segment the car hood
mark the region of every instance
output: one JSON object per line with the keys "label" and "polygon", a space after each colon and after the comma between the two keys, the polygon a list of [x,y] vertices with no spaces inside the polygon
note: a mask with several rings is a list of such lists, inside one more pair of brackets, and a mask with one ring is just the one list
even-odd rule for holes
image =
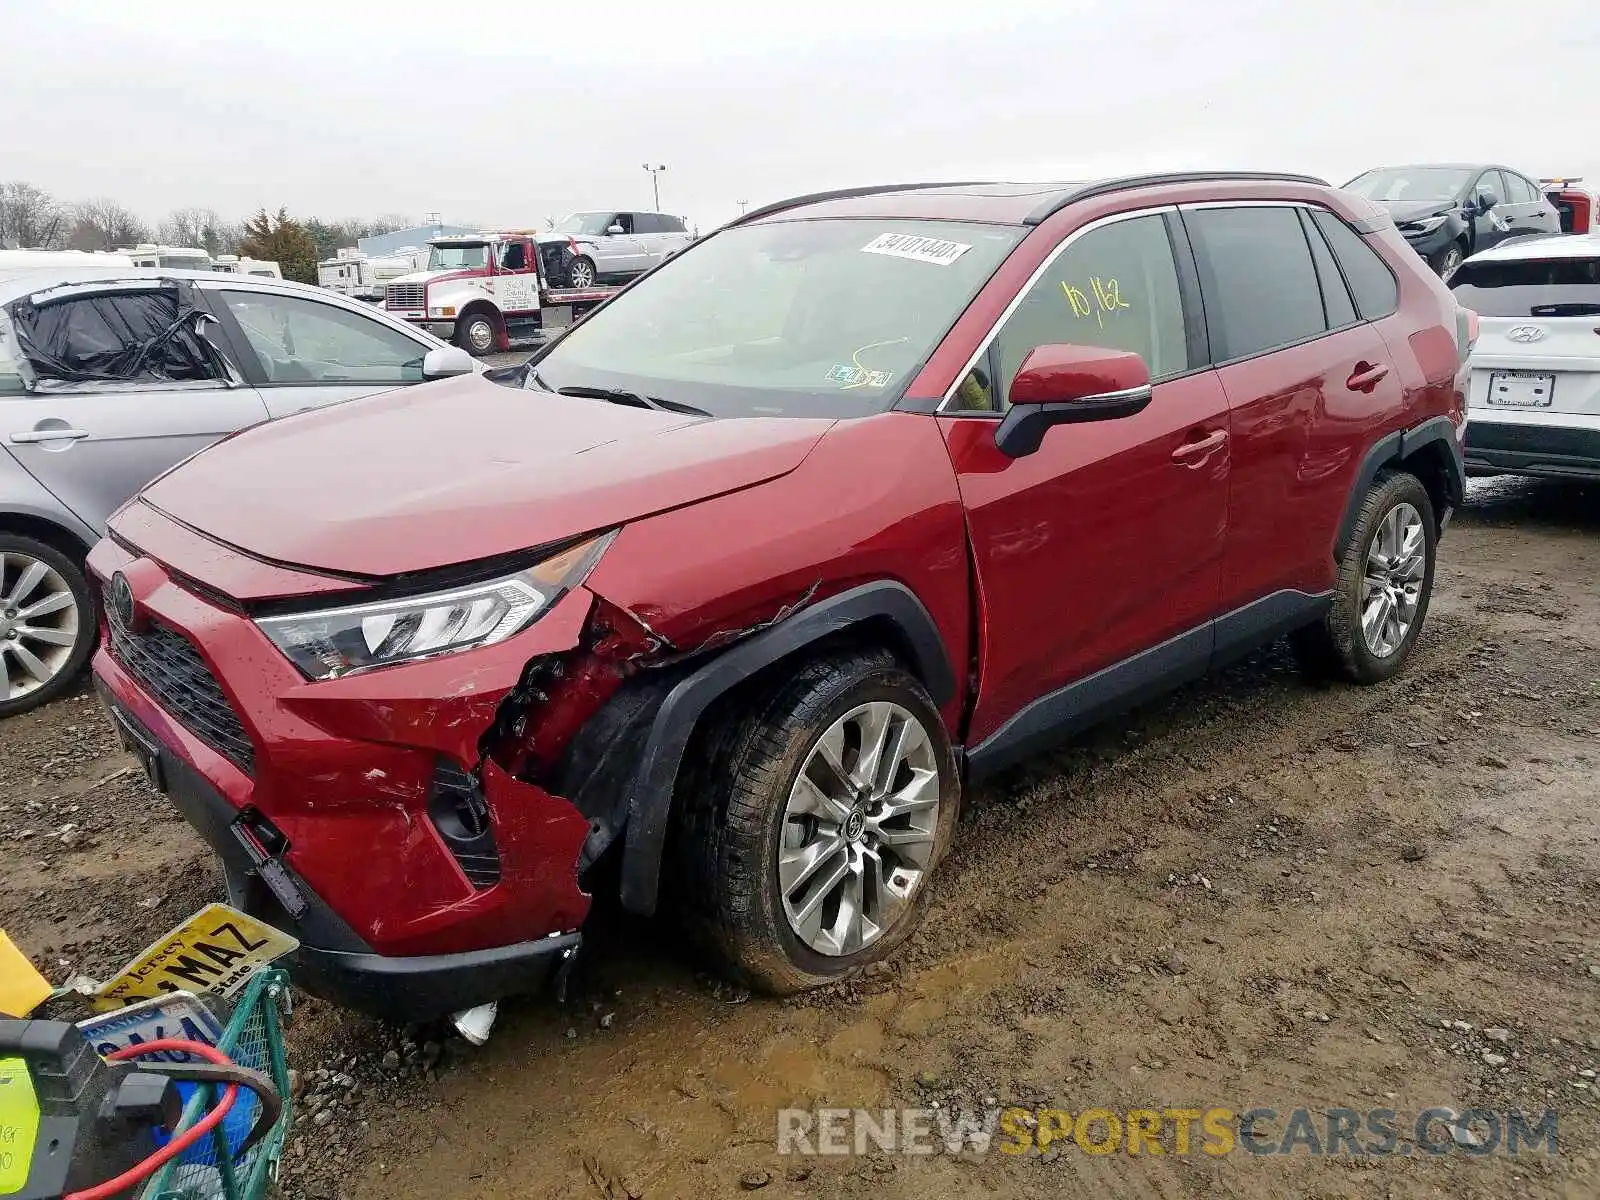
{"label": "car hood", "polygon": [[780,418],[709,419],[503,386],[474,376],[420,385],[256,426],[210,448],[144,490],[145,502],[210,537],[262,559],[327,572],[384,577],[484,559],[595,531],[777,478],[796,468],[834,422],[826,419]]}
{"label": "car hood", "polygon": [[1457,210],[1458,206],[1454,201],[1429,201],[1425,202],[1407,201],[1381,201],[1397,224],[1424,219],[1433,216],[1445,214]]}

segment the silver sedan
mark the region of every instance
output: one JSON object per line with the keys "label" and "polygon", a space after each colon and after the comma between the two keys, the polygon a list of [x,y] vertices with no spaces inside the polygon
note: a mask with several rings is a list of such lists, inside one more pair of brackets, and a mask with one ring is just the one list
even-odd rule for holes
{"label": "silver sedan", "polygon": [[483,369],[464,352],[368,306],[310,286],[238,275],[91,265],[64,257],[61,264],[0,268],[0,718],[38,706],[69,688],[93,652],[97,603],[81,564],[112,512],[155,476],[226,435],[258,423],[434,378]]}

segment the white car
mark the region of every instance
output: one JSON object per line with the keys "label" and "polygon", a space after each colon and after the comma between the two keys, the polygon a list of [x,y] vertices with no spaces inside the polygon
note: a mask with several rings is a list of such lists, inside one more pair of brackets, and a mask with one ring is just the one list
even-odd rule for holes
{"label": "white car", "polygon": [[1465,455],[1469,475],[1515,474],[1600,481],[1600,236],[1571,235],[1513,240],[1468,258],[1449,282],[1458,304],[1479,314],[1480,334],[1471,356],[1472,371]]}
{"label": "white car", "polygon": [[579,290],[604,284],[620,282],[650,270],[694,241],[682,218],[662,213],[604,210],[571,214],[538,238],[541,247],[558,247],[565,251],[567,261],[562,265],[566,285]]}

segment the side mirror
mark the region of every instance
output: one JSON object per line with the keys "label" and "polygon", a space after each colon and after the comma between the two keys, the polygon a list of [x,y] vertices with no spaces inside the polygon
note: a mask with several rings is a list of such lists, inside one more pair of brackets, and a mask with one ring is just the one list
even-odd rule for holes
{"label": "side mirror", "polygon": [[474,359],[464,350],[454,346],[434,348],[428,351],[424,357],[422,365],[422,375],[425,380],[437,379],[470,374],[474,368]]}
{"label": "side mirror", "polygon": [[1480,190],[1475,197],[1475,206],[1479,214],[1486,214],[1499,203],[1499,199],[1494,192],[1487,190]]}
{"label": "side mirror", "polygon": [[613,224],[607,228],[606,232],[610,235],[620,235],[625,232],[624,228],[619,224]]}
{"label": "side mirror", "polygon": [[1008,395],[1009,407],[996,432],[996,447],[1009,457],[1018,458],[1037,451],[1047,429],[1055,425],[1115,419],[1139,413],[1152,401],[1149,369],[1139,354],[1091,346],[1048,344],[1037,347],[1027,355],[1012,383]]}

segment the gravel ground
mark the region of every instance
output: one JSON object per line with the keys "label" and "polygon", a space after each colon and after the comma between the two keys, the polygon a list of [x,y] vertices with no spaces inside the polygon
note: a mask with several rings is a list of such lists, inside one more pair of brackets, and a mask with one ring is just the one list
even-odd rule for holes
{"label": "gravel ground", "polygon": [[[859,1196],[1597,1197],[1600,1189],[1600,645],[1600,491],[1500,479],[1479,484],[1444,541],[1430,622],[1407,674],[1377,689],[1306,687],[1277,647],[968,795],[956,852],[941,873],[927,925],[891,963],[858,984],[784,1003],[749,997],[704,977],[661,927],[601,912],[574,996],[507,1004],[489,1046],[475,1050],[438,1029],[398,1029],[305,1000],[290,1035],[299,1096],[282,1194],[295,1198]],[[210,856],[122,756],[90,696],[80,695],[0,726],[0,923],[54,977],[104,974],[221,890]],[[1084,1153],[1068,1141],[1041,1154],[793,1159],[775,1153],[775,1111],[780,1107],[934,1105],[950,1111],[1004,1105],[1311,1109],[1556,1108],[1559,1156],[1400,1155],[1385,1159]]]}

